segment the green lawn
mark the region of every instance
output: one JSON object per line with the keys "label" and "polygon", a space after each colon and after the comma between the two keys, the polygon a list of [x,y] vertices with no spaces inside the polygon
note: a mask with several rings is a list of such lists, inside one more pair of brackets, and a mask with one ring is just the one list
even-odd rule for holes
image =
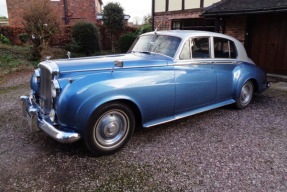
{"label": "green lawn", "polygon": [[36,66],[38,62],[32,62],[28,60],[29,51],[29,47],[14,46],[6,45],[1,45],[0,43],[0,81],[8,74],[18,71],[28,69],[32,69]]}
{"label": "green lawn", "polygon": [[[6,75],[11,74],[11,73],[23,70],[31,70],[37,67],[39,61],[30,61],[29,59],[31,46],[18,46],[4,45],[0,44],[0,83]],[[42,52],[43,57],[48,56],[52,56],[51,60],[52,59],[63,58],[67,58],[65,49],[45,47]]]}
{"label": "green lawn", "polygon": [[[29,59],[31,46],[20,46],[2,45],[0,42],[0,84],[6,76],[11,73],[20,71],[25,70],[32,70],[37,67],[37,66],[40,61],[30,61]],[[40,60],[45,60],[46,55],[47,56],[51,56],[51,59],[67,58],[67,52],[65,49],[54,47],[44,47],[44,48],[41,54],[42,54],[43,58]],[[111,51],[102,51],[99,55],[104,55],[113,54]],[[71,57],[82,57],[86,55],[80,54],[72,53]],[[94,55],[98,55],[100,53],[98,53]]]}

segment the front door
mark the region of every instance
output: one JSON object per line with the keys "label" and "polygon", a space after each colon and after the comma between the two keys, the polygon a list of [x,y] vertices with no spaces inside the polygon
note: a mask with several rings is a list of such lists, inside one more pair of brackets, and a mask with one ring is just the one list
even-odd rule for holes
{"label": "front door", "polygon": [[216,98],[217,80],[217,76],[214,70],[214,64],[211,63],[210,44],[210,37],[199,37],[197,38],[189,39],[185,44],[181,54],[180,55],[180,60],[174,65],[175,77],[176,93],[175,110],[175,114],[176,114],[192,110],[215,102]]}

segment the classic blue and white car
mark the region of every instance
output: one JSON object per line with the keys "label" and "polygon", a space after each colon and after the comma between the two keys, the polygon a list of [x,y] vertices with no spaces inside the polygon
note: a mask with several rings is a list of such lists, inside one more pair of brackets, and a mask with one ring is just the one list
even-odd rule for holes
{"label": "classic blue and white car", "polygon": [[254,92],[262,93],[270,85],[266,80],[266,74],[249,59],[243,46],[238,40],[222,34],[199,31],[161,31],[143,34],[134,43],[127,54],[56,60],[48,60],[40,63],[31,80],[32,91],[30,96],[22,96],[24,114],[28,117],[32,128],[38,127],[59,142],[67,143],[74,142],[82,138],[92,154],[111,154],[123,147],[129,140],[137,124],[143,127],[150,127],[230,104],[234,104],[239,109],[245,108],[250,102]]}

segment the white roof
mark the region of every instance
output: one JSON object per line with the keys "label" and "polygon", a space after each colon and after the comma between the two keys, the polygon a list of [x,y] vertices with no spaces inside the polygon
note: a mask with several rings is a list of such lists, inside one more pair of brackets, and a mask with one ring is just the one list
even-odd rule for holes
{"label": "white roof", "polygon": [[[228,39],[234,42],[236,46],[238,54],[238,61],[243,61],[251,63],[253,63],[253,61],[248,57],[244,47],[242,43],[236,39],[230,36],[224,34],[212,32],[205,31],[189,30],[169,30],[165,31],[156,31],[156,34],[159,35],[164,35],[175,36],[180,38],[184,40],[191,37],[207,36],[212,37],[219,37]],[[144,33],[143,35],[154,35],[155,32]]]}

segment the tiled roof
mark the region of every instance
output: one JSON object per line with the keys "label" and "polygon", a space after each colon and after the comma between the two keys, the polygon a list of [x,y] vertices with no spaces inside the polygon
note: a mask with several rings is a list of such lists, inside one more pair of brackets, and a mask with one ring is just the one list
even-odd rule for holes
{"label": "tiled roof", "polygon": [[203,15],[220,15],[237,14],[235,13],[242,14],[246,14],[264,12],[269,12],[280,11],[285,10],[287,13],[287,0],[221,0],[221,2],[216,3],[211,6],[206,8]]}

